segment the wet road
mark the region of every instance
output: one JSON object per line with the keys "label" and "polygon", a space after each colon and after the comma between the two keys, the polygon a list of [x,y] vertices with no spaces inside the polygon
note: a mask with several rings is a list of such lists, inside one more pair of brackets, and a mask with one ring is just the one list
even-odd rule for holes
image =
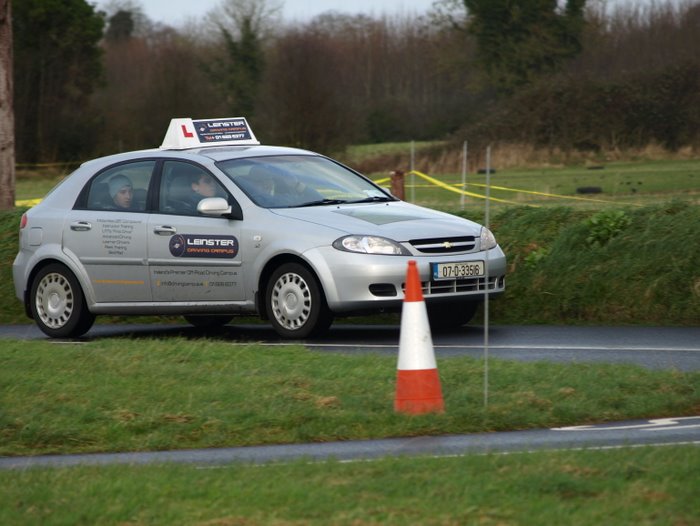
{"label": "wet road", "polygon": [[[524,361],[547,361],[563,363],[578,363],[595,362],[636,364],[649,369],[676,369],[682,371],[700,370],[700,327],[583,327],[549,326],[494,326],[489,329],[488,346],[488,357]],[[95,325],[85,337],[74,341],[80,342],[109,337],[167,338],[179,336],[195,338],[206,337],[234,344],[259,343],[265,345],[303,344],[310,348],[325,352],[398,354],[399,325],[349,325],[335,324],[325,336],[314,340],[290,342],[279,339],[268,325],[231,325],[207,331],[184,325]],[[482,327],[468,326],[455,331],[431,335],[437,358],[459,355],[478,357],[484,356],[484,332]],[[0,326],[0,338],[47,339],[34,325]]]}

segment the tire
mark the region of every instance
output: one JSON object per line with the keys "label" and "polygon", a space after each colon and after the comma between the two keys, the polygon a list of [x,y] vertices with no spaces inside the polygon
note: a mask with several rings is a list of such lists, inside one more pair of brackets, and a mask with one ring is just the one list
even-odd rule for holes
{"label": "tire", "polygon": [[30,309],[33,318],[42,332],[53,338],[71,338],[78,337],[86,333],[94,323],[95,317],[87,308],[82,290],[75,276],[68,268],[61,264],[55,263],[47,266],[39,271],[32,283],[30,294]]}
{"label": "tire", "polygon": [[333,321],[333,317],[326,304],[325,298],[317,279],[307,268],[297,263],[287,263],[282,265],[273,272],[268,281],[265,293],[265,305],[268,316],[275,331],[284,338],[299,339],[317,335],[328,329]]}
{"label": "tire", "polygon": [[466,302],[462,303],[452,303],[428,304],[427,307],[429,322],[432,329],[452,329],[460,327],[468,323],[474,316],[479,306],[480,302]]}
{"label": "tire", "polygon": [[233,318],[233,316],[227,315],[185,315],[184,318],[188,323],[198,328],[214,328],[223,326],[230,322]]}

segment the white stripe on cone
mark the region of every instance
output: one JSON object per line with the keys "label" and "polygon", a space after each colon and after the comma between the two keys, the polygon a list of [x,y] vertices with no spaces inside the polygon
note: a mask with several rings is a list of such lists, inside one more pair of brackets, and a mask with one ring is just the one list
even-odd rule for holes
{"label": "white stripe on cone", "polygon": [[402,308],[398,366],[399,370],[420,370],[437,368],[425,302],[404,302]]}

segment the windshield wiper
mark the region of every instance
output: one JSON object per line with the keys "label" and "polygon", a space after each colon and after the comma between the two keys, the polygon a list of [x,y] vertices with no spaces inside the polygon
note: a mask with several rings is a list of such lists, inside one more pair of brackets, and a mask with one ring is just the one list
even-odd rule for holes
{"label": "windshield wiper", "polygon": [[299,205],[295,205],[295,207],[305,207],[318,206],[338,204],[342,204],[348,201],[341,199],[323,199],[321,200],[317,200],[304,203]]}
{"label": "windshield wiper", "polygon": [[377,202],[382,202],[393,201],[394,199],[390,197],[384,196],[373,196],[369,197],[357,200],[350,201],[349,203],[356,203]]}

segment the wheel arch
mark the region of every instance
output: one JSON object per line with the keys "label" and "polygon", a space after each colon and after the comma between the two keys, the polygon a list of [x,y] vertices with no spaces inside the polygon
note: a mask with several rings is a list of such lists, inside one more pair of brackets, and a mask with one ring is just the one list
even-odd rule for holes
{"label": "wheel arch", "polygon": [[32,318],[30,305],[31,299],[30,297],[32,286],[37,274],[44,268],[52,264],[60,264],[67,268],[73,275],[76,279],[81,289],[86,306],[89,310],[91,290],[84,282],[80,273],[74,267],[71,262],[55,257],[47,257],[36,262],[28,274],[24,289],[24,304],[25,312],[28,317]]}
{"label": "wheel arch", "polygon": [[262,319],[268,319],[268,314],[266,310],[266,304],[265,300],[268,281],[275,269],[284,264],[289,263],[297,263],[302,265],[312,274],[318,285],[324,302],[327,306],[326,292],[324,288],[323,283],[313,266],[306,260],[298,255],[286,253],[277,255],[268,261],[263,268],[259,276],[257,285],[257,291],[255,296],[256,306],[259,314]]}

